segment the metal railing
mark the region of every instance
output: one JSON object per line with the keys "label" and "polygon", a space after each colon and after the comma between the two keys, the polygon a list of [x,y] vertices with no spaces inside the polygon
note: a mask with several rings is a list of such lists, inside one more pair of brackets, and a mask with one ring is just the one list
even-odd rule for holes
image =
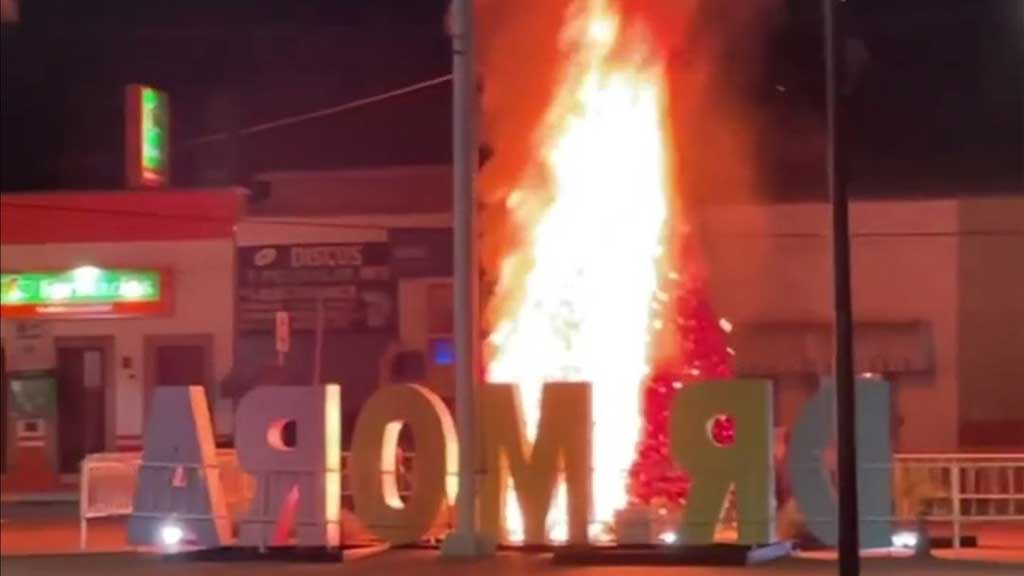
{"label": "metal railing", "polygon": [[929,522],[950,523],[954,548],[960,548],[964,524],[980,522],[1024,522],[1024,454],[1013,454],[899,454],[894,459],[894,496],[897,516],[906,519],[918,516]]}
{"label": "metal railing", "polygon": [[[124,452],[120,453],[98,453],[87,456],[81,463],[79,498],[80,547],[85,550],[88,540],[88,521],[96,519],[131,515],[133,508],[137,474],[141,459],[141,452]],[[236,452],[232,449],[219,449],[216,454],[229,517],[237,519],[248,510],[255,488],[253,478],[242,471],[238,464]],[[414,453],[401,453],[395,472],[399,494],[404,496],[412,493],[414,478],[412,472],[414,464]],[[350,455],[345,452],[342,456],[342,501],[345,508],[352,509],[351,482],[349,478]]]}
{"label": "metal railing", "polygon": [[[79,513],[80,547],[85,550],[88,539],[88,521],[97,519],[130,515],[133,509],[137,473],[141,460],[141,453],[136,452],[90,454],[82,460],[79,487]],[[239,468],[235,451],[230,449],[219,449],[216,454],[229,515],[234,516],[246,508],[254,490],[252,479]]]}

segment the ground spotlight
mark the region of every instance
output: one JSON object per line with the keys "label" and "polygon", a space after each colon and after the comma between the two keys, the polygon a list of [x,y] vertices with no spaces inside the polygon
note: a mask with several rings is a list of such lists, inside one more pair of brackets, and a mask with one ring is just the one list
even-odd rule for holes
{"label": "ground spotlight", "polygon": [[678,540],[677,534],[673,531],[665,531],[658,536],[658,538],[662,543],[670,545],[675,544]]}
{"label": "ground spotlight", "polygon": [[165,522],[160,528],[159,534],[162,547],[166,550],[171,550],[175,549],[183,542],[185,534],[183,530],[177,523],[171,522]]}
{"label": "ground spotlight", "polygon": [[893,534],[891,539],[893,547],[905,549],[915,549],[917,546],[919,538],[917,533],[912,531],[901,531]]}

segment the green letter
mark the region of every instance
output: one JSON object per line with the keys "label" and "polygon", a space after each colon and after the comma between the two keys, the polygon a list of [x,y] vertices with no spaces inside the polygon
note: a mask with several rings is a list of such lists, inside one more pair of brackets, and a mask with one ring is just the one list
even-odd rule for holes
{"label": "green letter", "polygon": [[[712,542],[724,502],[730,487],[735,486],[739,527],[738,541],[747,544],[763,544],[774,540],[774,479],[772,453],[772,399],[770,382],[763,380],[728,380],[694,383],[681,389],[673,401],[671,408],[671,453],[679,465],[690,474],[692,480],[682,530],[682,541],[688,544],[706,544]],[[735,440],[729,445],[720,446],[713,441],[710,429],[712,421],[719,415],[729,415],[735,424]]]}

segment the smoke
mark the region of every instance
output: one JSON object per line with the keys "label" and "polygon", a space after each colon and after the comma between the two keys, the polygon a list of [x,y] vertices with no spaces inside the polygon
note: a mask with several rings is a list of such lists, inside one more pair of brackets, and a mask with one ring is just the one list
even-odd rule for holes
{"label": "smoke", "polygon": [[[668,82],[668,103],[672,129],[671,153],[675,194],[673,222],[685,224],[687,207],[698,201],[711,201],[723,194],[733,198],[756,198],[759,185],[755,146],[762,122],[757,113],[755,86],[763,85],[765,41],[780,19],[782,0],[604,0],[622,15],[622,28],[627,34],[646,34],[665,65]],[[539,131],[561,80],[572,70],[571,48],[565,45],[563,31],[575,8],[590,0],[477,0],[478,50],[481,78],[482,139],[494,152],[481,171],[478,192],[480,203],[480,252],[485,296],[496,283],[501,265],[521,268],[507,273],[512,277],[524,277],[532,262],[506,258],[524,239],[510,220],[507,207],[511,191],[545,175],[530,172],[537,160]],[[491,329],[498,311],[489,306],[485,314],[485,329]],[[515,303],[517,294],[506,292],[502,297],[502,310]],[[543,209],[547,198],[530,199],[538,211]],[[547,187],[540,185],[526,187],[538,194]]]}

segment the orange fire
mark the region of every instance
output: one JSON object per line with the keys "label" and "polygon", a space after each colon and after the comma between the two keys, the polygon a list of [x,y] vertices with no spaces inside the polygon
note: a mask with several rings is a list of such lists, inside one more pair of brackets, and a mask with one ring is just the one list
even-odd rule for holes
{"label": "orange fire", "polygon": [[[590,381],[593,392],[593,520],[606,529],[627,501],[627,472],[634,457],[641,424],[640,392],[649,368],[651,335],[661,321],[657,311],[668,296],[658,289],[663,271],[663,244],[670,217],[670,146],[664,66],[643,34],[623,27],[623,19],[609,0],[578,0],[569,13],[561,40],[571,61],[547,109],[536,142],[536,157],[506,201],[510,222],[524,242],[504,255],[491,304],[498,316],[489,338],[488,381],[519,383],[528,432],[534,434],[539,416],[541,386],[545,381]],[[560,489],[548,523],[550,536],[556,541],[565,530],[564,491]],[[514,534],[520,519],[514,498],[507,498],[509,534]]]}

